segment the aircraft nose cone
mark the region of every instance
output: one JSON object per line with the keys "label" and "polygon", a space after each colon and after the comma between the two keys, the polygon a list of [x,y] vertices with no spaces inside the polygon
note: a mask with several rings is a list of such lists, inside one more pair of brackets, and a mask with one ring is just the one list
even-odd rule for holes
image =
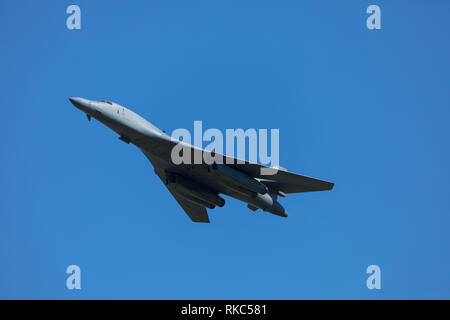
{"label": "aircraft nose cone", "polygon": [[70,97],[69,99],[72,104],[76,107],[84,111],[88,111],[86,110],[89,106],[89,100],[83,98],[75,97]]}

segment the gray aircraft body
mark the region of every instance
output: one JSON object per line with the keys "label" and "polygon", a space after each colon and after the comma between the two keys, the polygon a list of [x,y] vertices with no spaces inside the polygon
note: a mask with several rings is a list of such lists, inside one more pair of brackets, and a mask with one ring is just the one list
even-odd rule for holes
{"label": "gray aircraft body", "polygon": [[[303,176],[288,172],[284,169],[275,170],[272,175],[262,174],[262,169],[271,169],[258,164],[240,160],[221,155],[224,160],[219,163],[206,163],[202,154],[207,153],[212,157],[217,157],[214,153],[179,141],[174,139],[134,112],[116,103],[104,100],[97,101],[74,97],[69,99],[71,103],[87,115],[88,120],[96,119],[117,133],[122,141],[133,144],[141,150],[153,165],[155,172],[163,182],[193,222],[210,222],[206,208],[212,209],[217,206],[222,207],[226,202],[219,194],[224,194],[242,201],[248,204],[248,208],[254,211],[260,209],[282,217],[287,217],[287,212],[278,201],[279,196],[283,197],[289,193],[294,193],[329,190],[333,188],[333,183]],[[181,144],[184,153],[190,151],[192,156],[192,162],[188,163],[175,164],[172,158],[172,151],[174,147]],[[194,158],[196,153],[200,153],[201,163],[197,163]]]}

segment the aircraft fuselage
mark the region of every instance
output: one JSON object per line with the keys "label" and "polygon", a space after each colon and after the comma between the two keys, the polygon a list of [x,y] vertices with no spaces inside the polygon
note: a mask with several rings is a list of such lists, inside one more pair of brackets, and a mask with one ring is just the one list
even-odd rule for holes
{"label": "aircraft fuselage", "polygon": [[[147,157],[152,163],[155,168],[170,168],[170,174],[180,177],[178,181],[189,180],[196,192],[188,192],[183,184],[175,184],[167,179],[166,184],[170,190],[195,203],[198,198],[197,204],[213,209],[216,205],[223,206],[219,193],[224,194],[247,203],[252,210],[258,208],[286,218],[287,212],[277,201],[277,195],[269,191],[266,186],[255,179],[225,165],[220,168],[208,166],[190,166],[182,165],[175,168],[171,161],[170,152],[175,143],[172,138],[152,124],[134,112],[116,103],[104,100],[94,101],[82,98],[70,98],[71,103],[85,113],[89,119],[94,118],[108,127],[119,135],[122,141],[136,145]],[[221,175],[221,179],[217,179],[214,175]]]}

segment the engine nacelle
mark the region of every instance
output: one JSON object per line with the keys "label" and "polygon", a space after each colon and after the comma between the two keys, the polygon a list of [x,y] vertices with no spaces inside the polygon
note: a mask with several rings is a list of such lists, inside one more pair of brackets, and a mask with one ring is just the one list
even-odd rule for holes
{"label": "engine nacelle", "polygon": [[288,217],[288,212],[284,208],[277,200],[277,194],[270,192],[263,195],[259,194],[253,197],[248,197],[247,199],[243,198],[242,200],[248,202],[248,208],[253,211],[260,209],[282,217]]}
{"label": "engine nacelle", "polygon": [[223,164],[214,164],[209,166],[208,167],[209,172],[212,176],[216,176],[221,180],[217,180],[225,186],[233,190],[244,194],[248,196],[254,196],[257,194],[267,194],[267,187],[262,183],[254,178],[250,176],[245,173]]}
{"label": "engine nacelle", "polygon": [[171,173],[167,173],[167,185],[169,189],[181,197],[189,201],[202,206],[212,209],[216,206],[223,207],[225,203],[225,200],[213,192],[205,188],[194,182],[179,175]]}
{"label": "engine nacelle", "polygon": [[256,198],[251,199],[251,204],[256,206],[262,209],[263,210],[279,216],[286,217],[288,216],[288,213],[280,203],[279,203],[274,195],[269,193],[265,193],[267,194],[257,194]]}

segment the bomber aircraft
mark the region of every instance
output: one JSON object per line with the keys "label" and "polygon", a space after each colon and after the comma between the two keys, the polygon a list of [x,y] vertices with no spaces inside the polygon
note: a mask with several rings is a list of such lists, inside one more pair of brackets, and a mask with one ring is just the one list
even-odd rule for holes
{"label": "bomber aircraft", "polygon": [[[203,155],[207,153],[210,159],[217,159],[217,155],[213,152],[202,149],[172,138],[164,132],[134,112],[116,103],[105,100],[90,100],[73,96],[70,101],[73,105],[85,113],[88,119],[94,118],[114,131],[119,135],[119,139],[127,143],[132,143],[140,149],[152,164],[155,172],[193,222],[199,222],[210,223],[206,208],[224,207],[225,201],[219,194],[223,194],[247,203],[249,209],[253,211],[260,209],[282,217],[287,217],[288,213],[278,201],[278,197],[284,197],[290,193],[295,193],[330,190],[334,187],[333,183],[288,172],[282,168],[272,168],[223,155],[223,161],[212,162],[206,161]],[[172,151],[176,146],[181,147],[180,153],[188,152],[192,158],[191,162],[174,163],[172,156]]]}

